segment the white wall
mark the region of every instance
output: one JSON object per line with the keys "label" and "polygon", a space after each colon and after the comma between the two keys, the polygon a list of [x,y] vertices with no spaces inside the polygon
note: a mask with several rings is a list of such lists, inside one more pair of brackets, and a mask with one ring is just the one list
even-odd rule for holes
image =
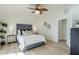
{"label": "white wall", "polygon": [[[48,9],[49,10],[42,15],[37,15],[33,14],[29,13],[33,11],[26,8],[24,8],[29,6],[27,5],[0,5],[0,18],[7,21],[9,29],[8,30],[8,34],[11,34],[10,29],[11,28],[13,28],[14,35],[16,31],[14,30],[16,30],[15,26],[17,22],[20,23],[27,23],[25,24],[29,23],[33,24],[36,28],[37,26],[38,31],[42,34],[44,34],[47,39],[50,40],[57,42],[58,42],[58,20],[65,18],[64,12],[64,8],[60,7],[63,5],[46,5],[46,6]],[[47,22],[47,23],[51,25],[51,29],[47,29],[47,28],[43,26],[43,24],[46,20]]]}
{"label": "white wall", "polygon": [[[58,8],[55,9],[49,8],[49,10],[46,14],[39,16],[38,16],[36,20],[37,20],[37,24],[36,22],[39,32],[42,34],[44,34],[47,39],[50,40],[57,42],[58,42],[58,20],[63,19],[65,18],[64,11],[64,10],[65,9],[61,8],[56,9]],[[46,20],[47,22],[47,23],[51,25],[51,29],[47,29],[47,28],[43,26],[43,24]]]}
{"label": "white wall", "polygon": [[6,22],[8,23],[8,35],[14,34],[15,36],[16,32],[16,24],[34,24],[30,21],[24,20],[23,19],[20,19],[15,21],[10,21]]}
{"label": "white wall", "polygon": [[[42,15],[37,15],[29,13],[32,12],[32,11],[25,8],[26,7],[29,5],[8,5],[10,6],[6,5],[0,5],[0,19],[6,20],[7,24],[8,22],[8,27],[10,28],[13,27],[13,31],[16,32],[16,23],[24,23],[28,24],[26,23],[32,24],[36,27],[37,27],[39,33],[44,35],[46,38],[46,39],[51,40],[57,42],[58,42],[58,21],[65,18],[66,20],[67,18],[67,38],[66,36],[67,40],[67,44],[70,48],[70,30],[72,26],[72,21],[73,23],[72,18],[73,20],[73,15],[77,15],[76,16],[78,19],[79,11],[78,13],[79,7],[75,5],[76,6],[72,5],[73,6],[65,5],[46,5],[46,6],[48,9],[49,10]],[[45,28],[43,24],[46,20],[47,22],[47,23],[51,25],[51,29],[47,29],[46,26]],[[69,11],[67,11],[68,8]],[[9,33],[9,29],[10,30],[9,28],[8,33]]]}
{"label": "white wall", "polygon": [[[40,16],[37,17],[38,21],[37,19],[38,22],[36,24],[38,25],[36,25],[38,28],[40,33],[45,35],[45,36],[48,40],[52,40],[53,41],[58,42],[58,21],[62,19],[67,19],[67,32],[66,30],[67,33],[66,38],[68,47],[70,47],[70,34],[73,22],[74,19],[72,18],[79,19],[79,5],[70,5],[72,6],[67,6],[61,7],[57,9],[49,9],[49,12],[48,10],[47,14]],[[51,29],[47,29],[47,28],[43,26],[43,24],[46,20],[48,24],[49,23],[51,25]]]}
{"label": "white wall", "polygon": [[[78,9],[78,6],[75,5],[67,6],[66,7],[61,7],[57,9],[53,9],[53,12],[52,9],[51,10],[49,10],[47,14],[40,16],[37,17],[37,19],[39,19],[37,20],[38,22],[36,23],[39,30],[39,31],[41,34],[44,34],[46,38],[47,38],[48,40],[52,40],[52,41],[58,42],[58,21],[62,19],[67,19],[67,31],[66,32],[67,32],[66,39],[67,40],[67,45],[68,45],[68,47],[70,47],[70,31],[72,27],[72,22],[73,22],[73,15],[77,15],[77,18],[79,13],[78,11],[79,9]],[[47,23],[49,23],[51,25],[51,29],[48,29],[46,27],[43,26],[43,23],[46,21],[47,21]],[[76,9],[74,10],[74,9]],[[67,11],[66,11],[67,10]],[[39,21],[38,20],[39,20]]]}

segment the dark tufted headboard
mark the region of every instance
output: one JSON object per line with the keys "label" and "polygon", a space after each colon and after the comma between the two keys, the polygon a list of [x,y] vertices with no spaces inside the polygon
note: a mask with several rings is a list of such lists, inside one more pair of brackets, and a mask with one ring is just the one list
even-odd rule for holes
{"label": "dark tufted headboard", "polygon": [[16,34],[18,34],[18,30],[22,30],[20,31],[24,30],[28,30],[28,31],[32,30],[32,25],[30,24],[16,24],[16,32],[17,30]]}

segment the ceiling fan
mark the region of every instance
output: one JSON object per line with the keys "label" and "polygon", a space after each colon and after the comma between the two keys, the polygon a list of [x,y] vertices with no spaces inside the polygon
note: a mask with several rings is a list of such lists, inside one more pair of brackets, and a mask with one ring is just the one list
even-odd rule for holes
{"label": "ceiling fan", "polygon": [[42,11],[48,11],[48,9],[47,8],[43,8],[41,4],[36,4],[34,8],[29,7],[27,8],[33,10],[32,13],[41,14],[44,12]]}

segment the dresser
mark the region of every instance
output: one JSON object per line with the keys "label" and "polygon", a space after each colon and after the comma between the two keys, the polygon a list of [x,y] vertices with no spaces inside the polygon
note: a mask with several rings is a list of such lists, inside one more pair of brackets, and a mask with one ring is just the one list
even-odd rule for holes
{"label": "dresser", "polygon": [[8,44],[10,42],[16,42],[16,35],[7,35],[7,40]]}
{"label": "dresser", "polygon": [[73,55],[79,55],[79,28],[72,28],[71,31],[71,43],[70,54]]}

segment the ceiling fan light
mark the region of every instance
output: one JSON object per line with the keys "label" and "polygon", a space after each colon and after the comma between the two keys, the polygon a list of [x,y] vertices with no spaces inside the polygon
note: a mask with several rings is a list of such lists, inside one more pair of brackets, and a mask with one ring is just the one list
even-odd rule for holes
{"label": "ceiling fan light", "polygon": [[37,14],[40,14],[40,11],[38,10],[34,12]]}

